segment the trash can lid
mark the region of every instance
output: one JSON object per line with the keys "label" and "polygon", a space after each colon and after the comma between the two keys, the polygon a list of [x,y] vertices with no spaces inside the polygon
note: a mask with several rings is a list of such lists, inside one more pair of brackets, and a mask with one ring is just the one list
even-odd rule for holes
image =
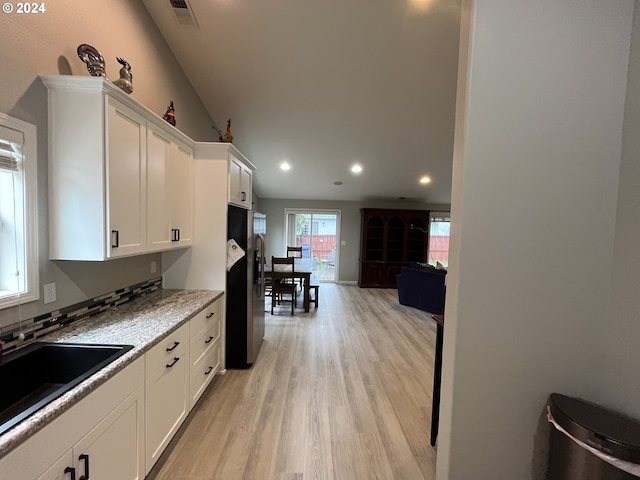
{"label": "trash can lid", "polygon": [[629,462],[640,464],[640,422],[632,418],[582,399],[570,397],[554,393],[550,395],[549,403],[550,411],[556,422],[575,438],[592,447],[604,453]]}

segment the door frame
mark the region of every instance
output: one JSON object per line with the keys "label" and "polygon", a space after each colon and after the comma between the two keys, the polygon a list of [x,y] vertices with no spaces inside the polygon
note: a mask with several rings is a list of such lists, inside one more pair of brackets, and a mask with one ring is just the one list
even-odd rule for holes
{"label": "door frame", "polygon": [[[340,244],[341,209],[305,208],[297,208],[284,208],[284,222],[285,230],[283,250],[283,256],[286,256],[286,248],[289,243],[290,242],[295,240],[295,229],[293,232],[293,239],[291,236],[291,231],[289,227],[289,215],[296,214],[309,214],[313,216],[315,214],[328,214],[336,216],[336,245],[335,254],[334,277],[333,283],[338,283],[338,276],[340,261]],[[311,231],[313,230],[313,224],[312,222]]]}

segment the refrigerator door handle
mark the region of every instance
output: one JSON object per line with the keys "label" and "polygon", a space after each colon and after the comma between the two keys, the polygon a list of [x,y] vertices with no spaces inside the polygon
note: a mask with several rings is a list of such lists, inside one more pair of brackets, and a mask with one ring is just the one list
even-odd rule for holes
{"label": "refrigerator door handle", "polygon": [[260,278],[259,283],[260,286],[259,291],[258,298],[264,298],[265,287],[264,283],[265,279],[265,274],[264,270],[265,262],[265,237],[261,234],[257,234],[255,237],[255,251],[259,257],[257,259],[258,263],[258,270]]}

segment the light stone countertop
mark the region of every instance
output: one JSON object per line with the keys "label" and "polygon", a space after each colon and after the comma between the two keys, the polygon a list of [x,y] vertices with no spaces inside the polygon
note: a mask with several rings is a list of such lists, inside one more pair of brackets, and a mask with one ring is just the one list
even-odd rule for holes
{"label": "light stone countertop", "polygon": [[223,295],[223,291],[211,290],[166,290],[160,289],[136,298],[92,317],[78,321],[38,340],[49,342],[112,344],[134,345],[132,349],[81,383],[0,436],[0,458],[49,423],[142,355],[162,339],[187,322],[200,311]]}

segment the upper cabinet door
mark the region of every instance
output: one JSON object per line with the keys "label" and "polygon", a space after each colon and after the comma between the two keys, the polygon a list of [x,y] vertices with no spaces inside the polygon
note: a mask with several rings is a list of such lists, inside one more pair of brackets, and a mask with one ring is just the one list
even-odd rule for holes
{"label": "upper cabinet door", "polygon": [[144,119],[111,98],[108,103],[107,170],[107,204],[108,210],[107,243],[107,256],[111,258],[145,252],[146,246],[146,151],[146,127]]}
{"label": "upper cabinet door", "polygon": [[252,200],[251,196],[252,192],[252,179],[253,173],[251,169],[231,153],[229,153],[229,196],[228,203],[230,203],[251,210]]}
{"label": "upper cabinet door", "polygon": [[148,238],[148,246],[150,251],[169,249],[188,246],[192,244],[193,178],[193,154],[192,149],[180,143],[169,135],[156,129],[153,125],[149,125],[147,137]]}
{"label": "upper cabinet door", "polygon": [[192,244],[193,230],[193,206],[194,200],[193,177],[193,150],[176,142],[172,147],[172,152],[169,165],[170,187],[169,191],[173,247],[184,247]]}

